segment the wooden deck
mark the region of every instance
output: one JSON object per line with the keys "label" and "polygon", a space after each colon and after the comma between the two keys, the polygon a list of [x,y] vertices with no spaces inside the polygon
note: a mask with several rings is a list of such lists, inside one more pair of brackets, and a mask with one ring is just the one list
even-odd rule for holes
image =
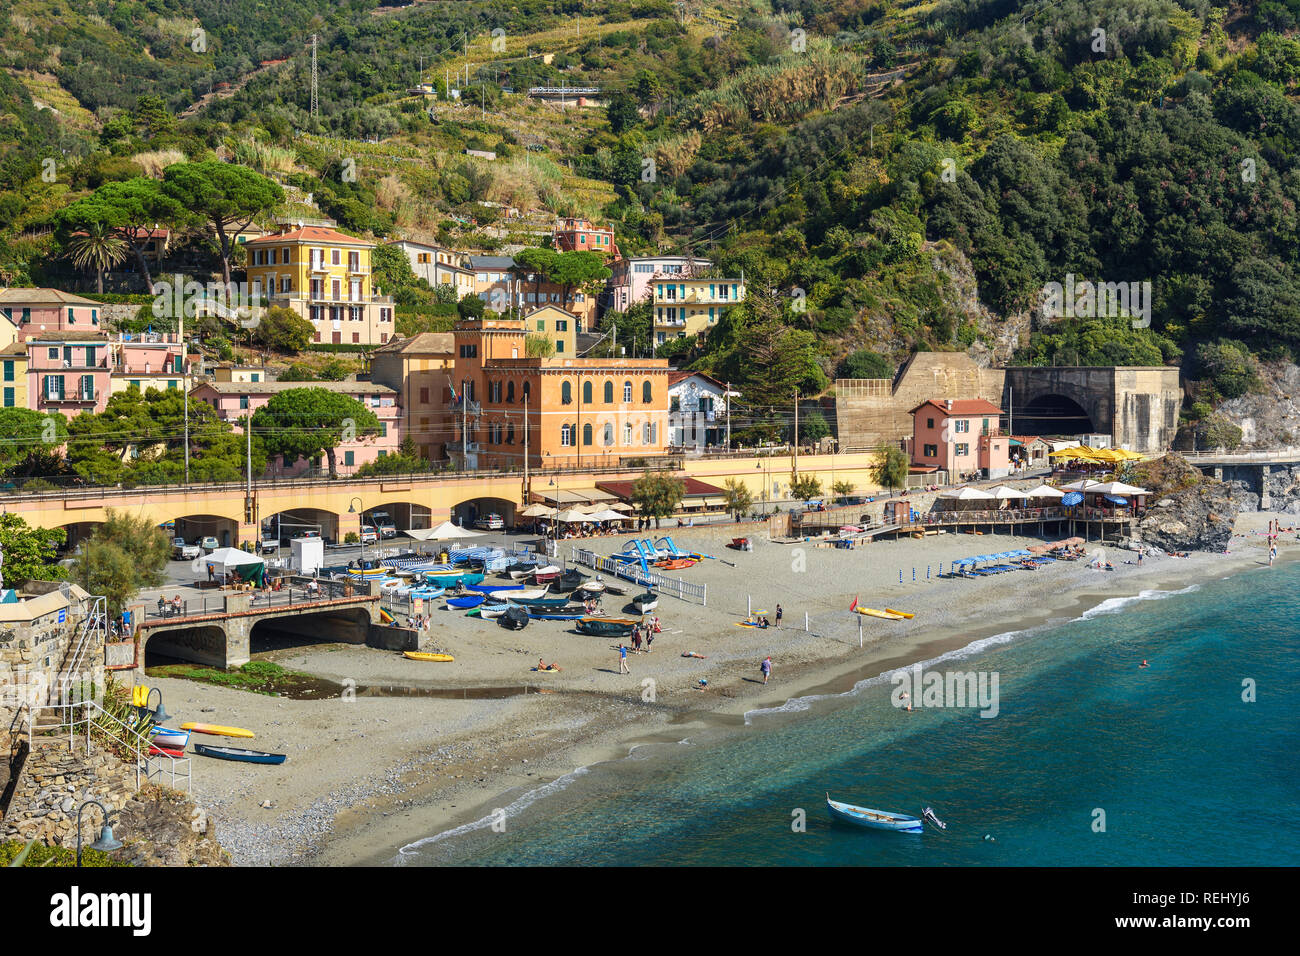
{"label": "wooden deck", "polygon": [[[909,522],[866,526],[863,531],[842,536],[863,540],[896,538],[901,535],[918,535],[938,531],[975,534],[1003,534],[1042,537],[1080,536],[1087,541],[1114,541],[1132,534],[1133,527],[1143,514],[1079,507],[1070,509],[1057,507],[990,512],[982,511],[928,512]],[[798,538],[837,536],[838,529],[817,521],[793,523],[790,536]],[[818,513],[810,513],[810,517],[816,518]]]}

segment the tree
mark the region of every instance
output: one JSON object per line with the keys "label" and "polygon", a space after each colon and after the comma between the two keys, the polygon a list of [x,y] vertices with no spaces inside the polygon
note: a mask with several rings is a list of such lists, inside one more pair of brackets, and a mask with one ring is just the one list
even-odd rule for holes
{"label": "tree", "polygon": [[92,594],[105,596],[111,614],[120,613],[142,588],[160,586],[164,580],[163,571],[170,556],[170,544],[164,532],[147,518],[107,509],[106,519],[84,543],[81,554],[75,561],[72,578]]}
{"label": "tree", "polygon": [[752,510],[753,503],[753,494],[744,483],[735,478],[729,478],[724,481],[725,503],[727,510],[739,519]]}
{"label": "tree", "polygon": [[790,492],[792,497],[806,503],[811,499],[821,497],[823,493],[822,486],[819,479],[811,475],[792,475],[790,481]]}
{"label": "tree", "polygon": [[525,355],[530,358],[546,358],[553,357],[555,353],[555,343],[550,337],[540,333],[526,334],[525,341]]}
{"label": "tree", "polygon": [[641,121],[635,98],[626,92],[622,91],[614,91],[607,100],[606,110],[611,132],[618,135],[629,129]]}
{"label": "tree", "polygon": [[656,528],[660,527],[660,520],[674,513],[684,497],[685,491],[685,484],[683,480],[663,472],[647,471],[633,483],[631,499],[637,506],[642,516],[655,519]]}
{"label": "tree", "polygon": [[103,293],[103,274],[125,258],[127,245],[114,228],[105,222],[89,222],[84,229],[72,235],[68,242],[68,251],[76,268],[95,270],[96,288],[98,293]]}
{"label": "tree", "polygon": [[286,354],[293,354],[306,350],[313,341],[315,330],[313,324],[288,307],[274,306],[265,311],[253,334],[254,340],[267,347]]}
{"label": "tree", "polygon": [[330,477],[337,477],[336,447],[344,441],[379,434],[379,419],[361,402],[344,394],[318,387],[288,389],[273,396],[265,406],[257,410],[252,418],[253,434],[261,436],[268,454],[283,456],[287,464],[301,458],[313,458],[323,453],[327,456]]}
{"label": "tree", "polygon": [[611,270],[606,266],[603,254],[587,251],[573,251],[558,254],[550,270],[549,278],[563,287],[562,302],[567,310],[574,294],[581,290],[590,294],[597,291],[612,274]]}
{"label": "tree", "polygon": [[855,486],[852,482],[840,479],[833,482],[832,487],[832,492],[836,500],[842,500],[851,495],[855,491]]}
{"label": "tree", "polygon": [[228,285],[231,280],[230,264],[237,235],[259,217],[269,213],[284,200],[284,192],[277,183],[245,167],[213,160],[195,163],[175,164],[164,169],[164,191],[205,221],[217,240],[222,264],[223,281]]}
{"label": "tree", "polygon": [[31,528],[19,514],[7,513],[0,514],[0,546],[3,552],[3,563],[0,567],[6,588],[17,588],[32,580],[60,580],[66,577],[65,569],[56,563],[54,547],[66,541],[66,531],[62,528]]}
{"label": "tree", "polygon": [[812,443],[830,435],[830,427],[822,413],[818,410],[811,410],[805,414],[801,414],[799,418],[799,433],[798,438],[801,443]]}
{"label": "tree", "polygon": [[555,250],[541,247],[528,247],[519,251],[514,257],[514,272],[522,276],[531,275],[533,283],[534,303],[540,303],[540,284],[549,278],[559,255]]}
{"label": "tree", "polygon": [[463,319],[475,319],[482,318],[485,310],[485,302],[473,293],[466,293],[457,304],[458,315]]}
{"label": "tree", "polygon": [[59,414],[44,414],[31,409],[14,407],[0,409],[0,470],[6,471],[27,460],[33,455],[48,455],[65,443],[67,436],[66,420]]}
{"label": "tree", "polygon": [[906,484],[910,466],[907,456],[896,444],[886,441],[880,443],[876,449],[876,459],[871,468],[872,477],[879,485],[887,487],[891,490]]}
{"label": "tree", "polygon": [[848,354],[840,364],[837,373],[840,378],[876,379],[892,379],[894,372],[893,366],[884,356],[869,350],[861,349]]}
{"label": "tree", "polygon": [[113,234],[120,238],[134,256],[143,276],[146,290],[153,290],[148,258],[143,254],[148,241],[148,231],[159,223],[180,224],[189,219],[185,207],[172,196],[166,193],[158,181],[146,178],[134,179],[104,183],[92,194],[72,204],[59,214],[58,221],[66,230],[85,231],[97,224],[110,228]]}

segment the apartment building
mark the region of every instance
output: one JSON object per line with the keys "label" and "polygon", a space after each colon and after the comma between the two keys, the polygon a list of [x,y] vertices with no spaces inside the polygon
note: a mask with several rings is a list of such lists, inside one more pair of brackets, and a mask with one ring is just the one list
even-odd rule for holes
{"label": "apartment building", "polygon": [[668,339],[707,334],[728,309],[742,302],[746,296],[743,276],[739,279],[690,279],[686,278],[657,280],[653,284],[653,325],[656,344],[664,344]]}
{"label": "apartment building", "polygon": [[46,288],[0,288],[0,314],[8,322],[0,322],[0,347],[15,341],[24,342],[30,337],[53,333],[95,333],[99,331],[102,308],[100,303],[59,290]]}
{"label": "apartment building", "polygon": [[455,289],[458,300],[465,295],[476,293],[474,271],[461,265],[462,255],[452,250],[431,244],[408,240],[393,240],[386,243],[401,250],[406,256],[416,277],[425,279],[431,286],[448,285]]}
{"label": "apartment building", "polygon": [[422,333],[412,337],[400,337],[377,349],[371,357],[371,382],[392,388],[396,392],[401,418],[401,435],[411,437],[421,457],[433,460],[445,459],[444,445],[452,439],[451,387],[454,371],[454,338],[452,332]]}
{"label": "apartment building", "polygon": [[56,412],[70,419],[85,411],[96,413],[103,412],[111,393],[112,355],[113,344],[104,336],[88,332],[70,333],[60,334],[50,333],[26,340],[28,407],[43,412]]}
{"label": "apartment building", "polygon": [[608,258],[618,258],[619,255],[612,228],[596,226],[584,218],[570,217],[558,220],[554,228],[553,239],[554,247],[559,251],[588,251],[601,253]]}
{"label": "apartment building", "polygon": [[466,262],[474,274],[474,291],[490,310],[501,314],[514,310],[528,311],[550,305],[568,311],[577,317],[577,332],[592,329],[596,318],[597,296],[587,294],[579,290],[569,290],[568,297],[563,286],[549,281],[537,281],[534,274],[519,271],[511,256],[470,256]]}
{"label": "apartment building", "polygon": [[654,256],[621,258],[609,264],[612,274],[608,284],[608,305],[613,311],[624,312],[633,305],[650,299],[655,281],[666,279],[691,278],[712,266],[710,260],[680,256]]}
{"label": "apartment building", "polygon": [[28,407],[27,360],[27,349],[24,343],[14,342],[0,350],[0,373],[3,407]]}
{"label": "apartment building", "polygon": [[1001,408],[986,400],[931,399],[911,409],[914,426],[908,449],[913,466],[947,471],[954,477],[978,471],[991,478],[1001,477],[1009,473],[1009,439],[1000,428]]}
{"label": "apartment building", "polygon": [[162,390],[182,390],[185,386],[185,348],[180,335],[169,333],[146,333],[111,342],[111,370],[109,380],[110,396],[134,387],[144,394],[150,387]]}

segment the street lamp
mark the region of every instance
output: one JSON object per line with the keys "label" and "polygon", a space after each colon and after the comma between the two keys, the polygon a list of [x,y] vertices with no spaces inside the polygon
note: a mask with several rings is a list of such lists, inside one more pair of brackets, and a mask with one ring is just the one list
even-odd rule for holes
{"label": "street lamp", "polygon": [[123,844],[114,837],[110,821],[112,816],[102,803],[94,799],[82,804],[78,811],[76,823],[77,833],[76,866],[80,867],[82,862],[82,841],[81,818],[82,814],[87,807],[93,805],[99,807],[104,819],[104,824],[97,839],[89,845],[89,849],[104,852],[111,852],[121,848]]}
{"label": "street lamp", "polygon": [[150,688],[149,694],[146,699],[145,711],[149,710],[149,702],[152,698],[153,694],[157,694],[159,698],[159,704],[152,714],[154,722],[160,725],[170,718],[164,709],[161,691],[158,687]]}
{"label": "street lamp", "polygon": [[[364,533],[364,507],[359,497],[353,497],[350,502],[349,509],[349,513],[357,513],[359,522],[359,531],[361,554],[361,567],[365,568]],[[355,502],[361,509],[354,508],[351,502]]]}

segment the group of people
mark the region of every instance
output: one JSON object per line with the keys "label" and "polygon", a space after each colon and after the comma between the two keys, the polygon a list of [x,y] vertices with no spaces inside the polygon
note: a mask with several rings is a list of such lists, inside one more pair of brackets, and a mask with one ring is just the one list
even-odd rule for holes
{"label": "group of people", "polygon": [[183,613],[184,601],[179,595],[174,596],[170,601],[163,595],[159,595],[157,602],[157,609],[159,616],[178,616]]}
{"label": "group of people", "polygon": [[662,626],[657,616],[653,616],[648,622],[636,624],[633,628],[631,638],[632,644],[631,648],[621,642],[618,646],[620,670],[619,674],[626,674],[630,673],[627,662],[627,656],[630,649],[632,653],[650,653],[655,636],[662,632]]}

